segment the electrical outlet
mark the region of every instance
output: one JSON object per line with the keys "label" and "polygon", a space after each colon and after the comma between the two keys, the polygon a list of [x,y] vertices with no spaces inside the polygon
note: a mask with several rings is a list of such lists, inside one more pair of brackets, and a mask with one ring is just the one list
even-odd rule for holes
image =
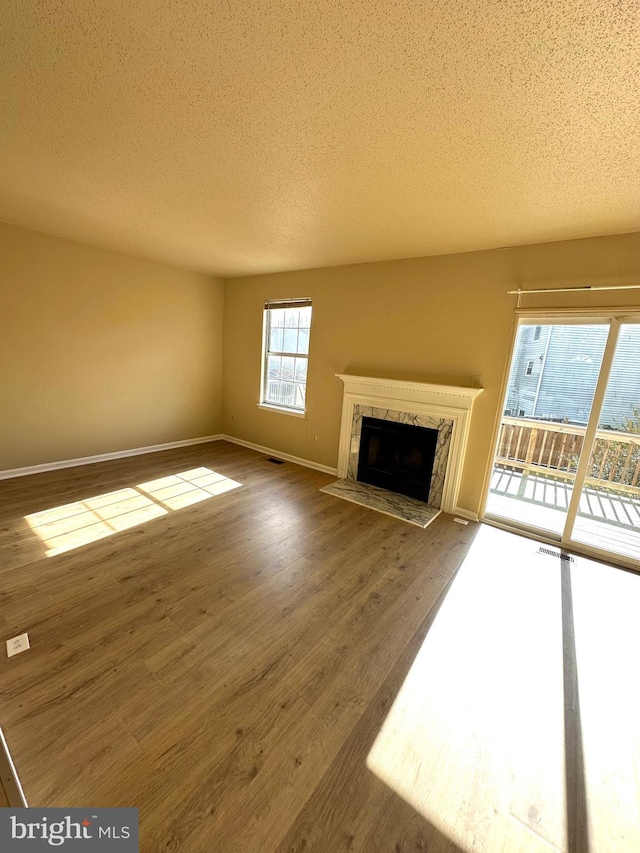
{"label": "electrical outlet", "polygon": [[27,632],[6,641],[7,655],[9,657],[13,656],[30,648],[30,644]]}

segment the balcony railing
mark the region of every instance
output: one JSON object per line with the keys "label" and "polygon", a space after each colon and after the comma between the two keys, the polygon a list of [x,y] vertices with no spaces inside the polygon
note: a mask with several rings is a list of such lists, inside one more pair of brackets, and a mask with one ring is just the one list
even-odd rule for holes
{"label": "balcony railing", "polygon": [[[497,466],[523,471],[523,475],[532,474],[557,477],[563,480],[574,480],[586,429],[579,426],[508,417],[503,417],[496,461]],[[640,496],[640,434],[598,429],[589,470],[585,482],[591,487]]]}

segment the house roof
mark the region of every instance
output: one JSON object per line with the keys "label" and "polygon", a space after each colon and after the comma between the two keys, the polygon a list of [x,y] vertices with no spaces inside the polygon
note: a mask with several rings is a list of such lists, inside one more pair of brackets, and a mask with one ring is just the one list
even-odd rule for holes
{"label": "house roof", "polygon": [[316,0],[258,0],[248,3],[225,0],[14,0],[3,11],[0,75],[3,123],[0,133],[0,220],[225,276],[465,251],[640,230],[640,18],[637,0],[430,0]]}

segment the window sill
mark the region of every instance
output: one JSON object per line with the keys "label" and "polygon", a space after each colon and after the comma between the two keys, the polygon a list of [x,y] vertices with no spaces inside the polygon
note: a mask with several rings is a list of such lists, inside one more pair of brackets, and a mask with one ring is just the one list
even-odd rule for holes
{"label": "window sill", "polygon": [[302,412],[265,403],[258,403],[257,406],[261,409],[272,412],[280,413],[299,418],[306,418],[306,412]]}

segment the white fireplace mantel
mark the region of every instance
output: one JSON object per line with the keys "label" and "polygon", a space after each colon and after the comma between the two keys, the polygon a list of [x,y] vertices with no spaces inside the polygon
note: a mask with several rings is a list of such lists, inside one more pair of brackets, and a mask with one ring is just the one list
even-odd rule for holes
{"label": "white fireplace mantel", "polygon": [[338,463],[338,476],[343,479],[348,475],[352,427],[355,406],[370,406],[375,408],[445,419],[452,423],[451,436],[441,506],[442,510],[449,513],[455,513],[462,474],[464,457],[468,436],[470,416],[474,400],[484,389],[349,375],[345,374],[335,374],[344,384],[344,389]]}

